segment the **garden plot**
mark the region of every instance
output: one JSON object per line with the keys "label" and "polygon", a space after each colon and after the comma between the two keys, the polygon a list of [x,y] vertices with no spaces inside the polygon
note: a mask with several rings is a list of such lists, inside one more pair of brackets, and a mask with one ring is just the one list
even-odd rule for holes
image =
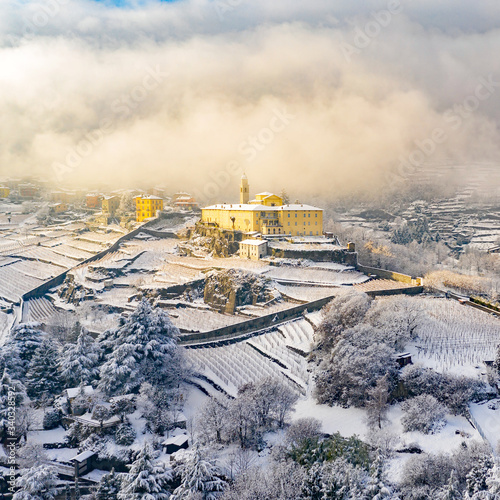
{"label": "garden plot", "polygon": [[496,348],[500,343],[500,323],[499,319],[483,312],[450,300],[434,298],[423,298],[417,299],[423,305],[426,315],[424,328],[420,329],[418,339],[406,349],[413,354],[413,360],[441,372],[447,371],[474,376],[478,375],[477,370],[484,366],[484,361],[495,359]]}
{"label": "garden plot", "polygon": [[320,287],[306,286],[298,286],[277,284],[276,289],[285,296],[295,300],[307,302],[318,300],[327,297],[332,296],[339,291],[339,287],[330,287],[324,286]]}
{"label": "garden plot", "polygon": [[137,306],[136,302],[131,303],[131,299],[136,293],[135,289],[129,288],[112,288],[112,289],[103,291],[103,292],[98,294],[95,299],[98,304],[111,306],[126,310],[134,310]]}
{"label": "garden plot", "polygon": [[171,317],[172,321],[178,328],[187,332],[205,332],[239,323],[248,319],[249,318],[236,315],[228,315],[204,309],[179,308],[177,309],[168,311]]}
{"label": "garden plot", "polygon": [[345,284],[361,283],[367,281],[369,278],[363,274],[356,271],[333,271],[324,269],[304,268],[286,266],[281,267],[271,267],[261,274],[265,276],[283,283],[292,282],[298,282],[307,284],[326,285],[331,285],[335,286]]}

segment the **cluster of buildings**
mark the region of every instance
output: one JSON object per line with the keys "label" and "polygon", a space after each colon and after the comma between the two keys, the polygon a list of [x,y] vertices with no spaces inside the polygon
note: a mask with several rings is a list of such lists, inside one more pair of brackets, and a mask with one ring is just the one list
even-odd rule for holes
{"label": "cluster of buildings", "polygon": [[240,198],[239,203],[227,204],[217,204],[203,208],[200,224],[207,228],[212,228],[216,230],[242,233],[245,238],[240,242],[240,256],[257,260],[267,254],[267,240],[289,237],[323,237],[323,209],[312,206],[298,203],[292,204],[284,204],[281,196],[268,192],[259,193],[250,201],[248,178],[243,174],[240,185]]}

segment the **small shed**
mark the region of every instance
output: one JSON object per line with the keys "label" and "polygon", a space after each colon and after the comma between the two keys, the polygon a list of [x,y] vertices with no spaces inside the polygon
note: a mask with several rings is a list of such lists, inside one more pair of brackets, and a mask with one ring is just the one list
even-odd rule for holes
{"label": "small shed", "polygon": [[263,257],[266,256],[268,251],[267,246],[267,241],[260,239],[249,239],[243,240],[240,244],[240,249],[239,253],[241,258],[246,258],[254,260],[258,260]]}
{"label": "small shed", "polygon": [[73,457],[70,461],[74,466],[75,472],[75,477],[79,477],[93,470],[95,465],[95,461],[98,455],[93,451],[87,450]]}
{"label": "small shed", "polygon": [[187,449],[189,445],[188,442],[188,436],[184,434],[177,436],[166,439],[162,444],[164,453],[169,454],[175,453],[181,449]]}
{"label": "small shed", "polygon": [[406,352],[402,353],[399,353],[395,355],[395,359],[401,369],[404,366],[412,364],[412,358],[410,353]]}

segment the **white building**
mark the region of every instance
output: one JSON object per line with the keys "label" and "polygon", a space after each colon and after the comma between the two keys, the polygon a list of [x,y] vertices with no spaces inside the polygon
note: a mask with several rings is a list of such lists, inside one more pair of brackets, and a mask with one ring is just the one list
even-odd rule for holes
{"label": "white building", "polygon": [[267,255],[267,241],[259,239],[248,239],[240,242],[240,258],[245,258],[254,260],[258,260],[263,257]]}

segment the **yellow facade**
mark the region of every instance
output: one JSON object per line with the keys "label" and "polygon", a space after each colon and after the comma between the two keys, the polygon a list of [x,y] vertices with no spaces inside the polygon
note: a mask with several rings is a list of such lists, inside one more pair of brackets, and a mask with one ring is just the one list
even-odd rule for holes
{"label": "yellow facade", "polygon": [[[228,230],[248,232],[259,232],[263,235],[319,236],[323,236],[323,210],[316,207],[301,204],[283,205],[282,198],[271,193],[260,193],[250,203],[214,205],[202,209],[201,222],[206,225]],[[242,184],[247,179],[243,178]],[[240,195],[242,191],[240,186]]]}
{"label": "yellow facade", "polygon": [[105,214],[114,216],[120,205],[120,198],[117,196],[109,196],[111,197],[107,197],[103,198],[102,203],[102,212]]}
{"label": "yellow facade", "polygon": [[139,196],[135,198],[136,206],[136,221],[141,222],[147,219],[157,217],[157,212],[163,210],[163,201],[161,198],[154,196]]}
{"label": "yellow facade", "polygon": [[7,187],[3,186],[1,187],[0,188],[0,198],[7,198],[10,194],[10,189]]}

